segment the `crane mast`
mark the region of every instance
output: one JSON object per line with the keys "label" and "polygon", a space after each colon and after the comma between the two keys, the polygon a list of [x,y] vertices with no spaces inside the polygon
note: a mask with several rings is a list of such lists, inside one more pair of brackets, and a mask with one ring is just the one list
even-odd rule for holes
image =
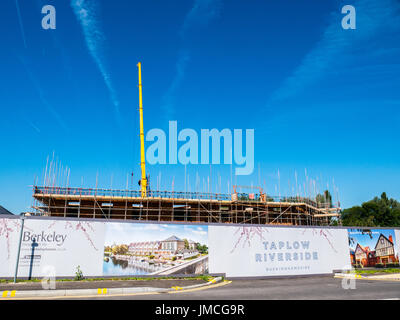
{"label": "crane mast", "polygon": [[145,166],[145,155],[144,138],[143,117],[142,91],[141,70],[141,62],[138,62],[137,66],[138,68],[138,77],[139,85],[138,83],[139,93],[139,103],[140,125],[140,135],[141,157],[141,178],[140,182],[141,190],[141,195],[144,199],[147,195],[147,182]]}

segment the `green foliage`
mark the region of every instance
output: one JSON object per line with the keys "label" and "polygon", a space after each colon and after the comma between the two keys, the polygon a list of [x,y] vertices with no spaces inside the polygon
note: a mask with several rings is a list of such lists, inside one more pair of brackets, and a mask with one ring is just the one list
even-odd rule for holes
{"label": "green foliage", "polygon": [[266,201],[269,202],[274,202],[274,198],[268,195],[266,195]]}
{"label": "green foliage", "polygon": [[327,190],[325,190],[323,194],[318,194],[316,197],[316,202],[319,204],[329,204],[329,207],[331,207],[333,206],[332,201],[332,197],[329,191]]}
{"label": "green foliage", "polygon": [[399,263],[387,263],[386,266],[388,268],[390,268],[399,267]]}
{"label": "green foliage", "polygon": [[[213,277],[206,275],[197,275],[195,276],[189,276],[185,277],[179,276],[171,276],[149,277],[123,277],[101,278],[86,278],[85,281],[115,281],[137,280],[140,281],[163,280],[202,280],[207,281]],[[28,283],[41,282],[43,278],[33,278],[30,280],[17,279],[17,283]],[[66,282],[73,281],[76,279],[63,278],[65,279],[56,279],[57,282]],[[0,279],[0,283],[13,283],[14,279]],[[397,269],[399,273],[400,270]]]}
{"label": "green foliage", "polygon": [[174,255],[172,258],[172,261],[176,261],[177,259],[176,255],[175,257]]}
{"label": "green foliage", "polygon": [[197,246],[197,250],[202,254],[208,254],[208,247],[205,245],[200,245],[198,242]]}
{"label": "green foliage", "polygon": [[189,249],[189,243],[187,239],[183,239],[184,243],[184,249]]}
{"label": "green foliage", "polygon": [[187,258],[183,259],[186,261],[194,260],[195,259],[199,257],[199,253],[198,255]]}
{"label": "green foliage", "polygon": [[377,270],[370,270],[372,269],[364,270],[356,270],[354,271],[358,274],[367,274],[384,273],[400,273],[400,269],[396,268],[385,268],[387,269]]}
{"label": "green foliage", "polygon": [[329,225],[332,226],[339,226],[339,222],[337,218],[335,217],[333,217],[330,221]]}
{"label": "green foliage", "polygon": [[400,227],[400,202],[388,198],[385,192],[383,192],[380,198],[376,197],[369,201],[365,202],[360,206],[356,206],[343,210],[342,215],[342,222],[343,226],[356,226],[379,227]]}
{"label": "green foliage", "polygon": [[113,254],[115,255],[120,254],[118,255],[123,255],[128,253],[129,247],[127,245],[123,244],[119,245],[117,245],[113,246],[112,251]]}
{"label": "green foliage", "polygon": [[249,200],[249,196],[246,194],[242,194],[238,196],[238,200],[241,201],[247,201]]}
{"label": "green foliage", "polygon": [[74,280],[77,281],[83,280],[84,278],[82,270],[81,270],[79,265],[78,264],[77,270],[75,274],[75,276]]}

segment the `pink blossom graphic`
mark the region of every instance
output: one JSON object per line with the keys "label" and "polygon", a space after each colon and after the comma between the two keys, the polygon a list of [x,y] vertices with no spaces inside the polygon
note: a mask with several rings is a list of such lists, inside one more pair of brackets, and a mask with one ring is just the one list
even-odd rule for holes
{"label": "pink blossom graphic", "polygon": [[[89,222],[74,222],[76,223],[75,228],[75,230],[79,230],[83,232],[86,238],[94,249],[97,251],[98,251],[98,247],[97,249],[93,242],[93,241],[90,236],[87,229],[90,229],[91,232],[94,232],[94,230],[91,225],[93,223]],[[66,222],[65,229],[69,228],[74,229],[73,224],[70,222]]]}
{"label": "pink blossom graphic", "polygon": [[239,234],[238,238],[233,248],[230,253],[233,253],[240,243],[242,243],[242,248],[244,248],[246,244],[250,247],[251,247],[251,240],[256,236],[258,236],[260,240],[264,240],[263,233],[263,232],[267,232],[269,231],[265,228],[259,227],[241,227],[237,229],[237,231],[233,234],[237,235]]}
{"label": "pink blossom graphic", "polygon": [[311,228],[312,229],[304,229],[303,234],[302,232],[303,236],[307,231],[311,231],[313,235],[318,235],[324,240],[328,242],[328,243],[335,253],[337,253],[338,252],[333,245],[332,241],[329,239],[332,238],[332,234],[328,230]]}
{"label": "pink blossom graphic", "polygon": [[[11,237],[13,233],[17,234],[18,237],[21,229],[21,220],[17,219],[6,219],[2,218],[4,219],[0,219],[0,240],[3,236],[6,240],[7,244],[7,260],[9,260],[10,256],[10,243]],[[32,229],[24,225],[24,230],[27,230],[32,231]]]}
{"label": "pink blossom graphic", "polygon": [[[243,249],[246,245],[251,248],[251,240],[257,235],[260,241],[265,239],[262,233],[268,232],[268,229],[264,227],[240,227],[234,234],[238,238],[233,248],[230,253],[233,253],[241,243]],[[328,242],[328,243],[335,253],[338,253],[333,244],[331,231],[322,229],[309,228],[309,229],[303,229],[302,236],[307,232],[312,232],[313,236],[320,236],[323,240]]]}
{"label": "pink blossom graphic", "polygon": [[[65,225],[64,224],[64,229],[74,229],[80,231],[82,231],[88,241],[95,250],[98,251],[98,248],[95,246],[90,234],[88,233],[95,233],[95,231],[92,225],[94,223],[84,221],[80,222],[76,222],[64,221]],[[48,229],[49,229],[53,228],[55,224],[61,222],[59,221],[55,221],[49,225]]]}
{"label": "pink blossom graphic", "polygon": [[14,219],[0,219],[0,240],[3,236],[6,240],[7,244],[7,261],[10,257],[10,239],[12,235],[14,232],[19,233],[20,229],[20,220]]}

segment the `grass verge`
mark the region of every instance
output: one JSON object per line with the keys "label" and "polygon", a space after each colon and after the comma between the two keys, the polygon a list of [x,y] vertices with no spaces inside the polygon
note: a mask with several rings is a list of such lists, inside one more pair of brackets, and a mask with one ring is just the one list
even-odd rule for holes
{"label": "grass verge", "polygon": [[[175,277],[171,276],[167,277],[126,277],[104,278],[84,278],[83,280],[79,280],[79,282],[102,281],[114,281],[137,280],[143,281],[158,280],[201,280],[208,281],[214,277],[207,275],[199,275],[201,276],[187,277]],[[41,282],[43,278],[34,278],[30,280],[17,279],[17,283],[24,283]],[[56,279],[57,282],[78,281],[72,278],[70,279]],[[13,283],[13,279],[0,279],[0,283]]]}
{"label": "grass verge", "polygon": [[385,269],[377,269],[369,270],[357,269],[354,271],[358,274],[370,274],[393,273],[400,273],[400,268],[389,268]]}

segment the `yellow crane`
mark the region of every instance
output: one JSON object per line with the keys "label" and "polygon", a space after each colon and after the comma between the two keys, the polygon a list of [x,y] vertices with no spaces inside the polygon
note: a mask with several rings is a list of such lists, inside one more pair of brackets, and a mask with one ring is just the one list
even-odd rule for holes
{"label": "yellow crane", "polygon": [[140,182],[141,190],[141,195],[144,199],[147,195],[147,180],[145,168],[145,154],[144,139],[143,118],[142,92],[141,70],[141,62],[138,62],[137,66],[138,68],[138,77],[139,85],[138,83],[139,93],[139,103],[140,125],[140,133],[141,155],[141,178]]}

